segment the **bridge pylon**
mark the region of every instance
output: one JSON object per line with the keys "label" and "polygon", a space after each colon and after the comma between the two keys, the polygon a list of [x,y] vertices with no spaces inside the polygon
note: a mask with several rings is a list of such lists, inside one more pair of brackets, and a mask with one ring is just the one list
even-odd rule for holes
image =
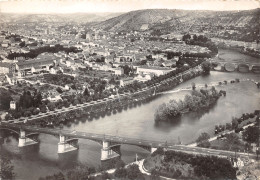
{"label": "bridge pylon", "polygon": [[31,145],[38,144],[38,142],[30,138],[29,139],[27,134],[26,136],[26,132],[22,129],[21,128],[19,134],[18,147],[23,147]]}
{"label": "bridge pylon", "polygon": [[115,158],[120,156],[120,144],[112,145],[111,144],[111,143],[107,141],[104,139],[103,138],[101,153],[101,161],[104,161]]}
{"label": "bridge pylon", "polygon": [[78,150],[78,139],[74,138],[76,139],[71,139],[67,138],[66,140],[66,137],[63,135],[59,135],[58,151],[58,154],[60,154],[73,151]]}

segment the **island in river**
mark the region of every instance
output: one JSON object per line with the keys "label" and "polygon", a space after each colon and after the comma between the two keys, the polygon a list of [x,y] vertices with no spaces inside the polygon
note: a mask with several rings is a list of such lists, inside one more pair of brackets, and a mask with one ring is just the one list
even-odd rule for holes
{"label": "island in river", "polygon": [[178,117],[182,114],[187,113],[193,111],[193,112],[198,111],[202,109],[207,109],[211,106],[216,103],[219,98],[222,94],[225,96],[226,92],[221,90],[218,92],[213,85],[210,89],[200,89],[199,91],[195,90],[195,86],[194,85],[194,90],[191,91],[191,95],[186,95],[184,99],[185,100],[179,100],[178,102],[172,98],[168,103],[164,103],[159,106],[156,111],[154,117],[155,115],[155,122],[157,123],[161,121],[172,121],[170,122],[177,120],[176,117]]}

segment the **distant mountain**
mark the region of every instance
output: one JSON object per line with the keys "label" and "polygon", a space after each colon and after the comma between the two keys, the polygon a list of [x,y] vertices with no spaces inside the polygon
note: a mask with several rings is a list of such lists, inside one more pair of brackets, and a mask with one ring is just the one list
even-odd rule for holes
{"label": "distant mountain", "polygon": [[63,14],[18,14],[4,13],[0,13],[0,23],[24,23],[45,22],[69,22],[84,23],[100,21],[103,21],[108,19],[119,15],[123,13],[83,13]]}
{"label": "distant mountain", "polygon": [[254,26],[260,23],[260,9],[258,9],[242,11],[206,11],[184,10],[156,9],[150,9],[134,11],[128,12],[96,24],[95,23],[95,27],[111,31],[118,31],[141,30],[153,30],[157,29],[164,30],[177,30],[190,28],[197,25],[216,25],[223,26],[227,25],[242,26]]}

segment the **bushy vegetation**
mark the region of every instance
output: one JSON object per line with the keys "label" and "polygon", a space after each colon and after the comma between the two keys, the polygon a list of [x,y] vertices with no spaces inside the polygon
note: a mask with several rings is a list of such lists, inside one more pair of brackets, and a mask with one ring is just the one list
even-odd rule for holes
{"label": "bushy vegetation", "polygon": [[76,53],[81,51],[76,48],[77,47],[72,47],[66,48],[61,45],[57,44],[53,47],[47,46],[36,48],[38,49],[31,50],[27,53],[12,53],[8,54],[7,58],[9,59],[13,59],[17,57],[24,57],[26,59],[32,58],[36,58],[39,54],[47,52],[50,53],[56,53],[60,51],[63,51],[67,53],[71,52]]}
{"label": "bushy vegetation", "polygon": [[207,47],[211,52],[211,54],[212,56],[217,54],[218,53],[218,49],[216,45],[208,38],[205,36],[201,35],[197,36],[196,34],[191,37],[191,35],[189,34],[185,34],[182,39],[186,44],[193,45],[198,45],[202,47]]}
{"label": "bushy vegetation", "polygon": [[1,164],[0,173],[0,179],[14,179],[15,177],[15,173],[13,171],[14,168],[10,159],[6,155],[0,154],[0,166]]}
{"label": "bushy vegetation", "polygon": [[44,79],[44,83],[45,82],[52,84],[63,86],[65,86],[67,84],[75,83],[74,77],[72,76],[61,74],[45,74],[43,75]]}
{"label": "bushy vegetation", "polygon": [[[197,111],[203,108],[207,108],[211,105],[217,101],[220,96],[220,94],[215,88],[215,87],[210,88],[212,89],[201,89],[200,91],[194,90],[191,92],[191,95],[186,95],[184,99],[184,101],[180,100],[177,102],[177,101],[173,99],[166,103],[161,104],[157,109],[155,113],[155,120],[156,122],[163,121],[170,121],[174,120],[174,117],[176,117],[180,115],[185,112],[193,111]],[[193,88],[194,89],[194,85]]]}
{"label": "bushy vegetation", "polygon": [[[214,180],[221,179],[236,179],[236,169],[232,165],[228,159],[221,158],[214,156],[205,156],[189,154],[180,152],[170,151],[161,151],[157,154],[155,150],[156,156],[162,157],[156,160],[160,159],[160,166],[156,166],[153,170],[153,174],[162,175],[171,178],[190,179],[188,178],[197,179],[210,179]],[[179,165],[187,167],[189,166],[189,173],[185,172]],[[176,166],[174,165],[179,164]]]}
{"label": "bushy vegetation", "polygon": [[133,165],[129,165],[126,169],[125,167],[117,168],[114,174],[115,177],[121,179],[138,180],[144,180],[144,178],[142,174],[139,169],[138,165],[134,164]]}
{"label": "bushy vegetation", "polygon": [[95,168],[84,166],[80,165],[82,166],[78,166],[72,170],[68,171],[67,174],[63,174],[62,172],[57,173],[53,175],[51,175],[44,177],[40,177],[39,180],[63,180],[67,179],[72,180],[90,180],[90,179],[94,180],[96,178],[92,178],[88,176],[96,172]]}

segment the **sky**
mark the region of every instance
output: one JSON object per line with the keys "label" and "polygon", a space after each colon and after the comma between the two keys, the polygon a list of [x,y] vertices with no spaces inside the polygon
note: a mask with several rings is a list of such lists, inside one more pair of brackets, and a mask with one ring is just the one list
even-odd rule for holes
{"label": "sky", "polygon": [[197,10],[225,10],[246,10],[251,9],[260,8],[260,0],[0,0],[0,11],[7,13],[76,13],[81,12],[85,13],[104,12],[128,12],[133,10],[146,9],[152,9],[156,8],[165,9],[174,9]]}

